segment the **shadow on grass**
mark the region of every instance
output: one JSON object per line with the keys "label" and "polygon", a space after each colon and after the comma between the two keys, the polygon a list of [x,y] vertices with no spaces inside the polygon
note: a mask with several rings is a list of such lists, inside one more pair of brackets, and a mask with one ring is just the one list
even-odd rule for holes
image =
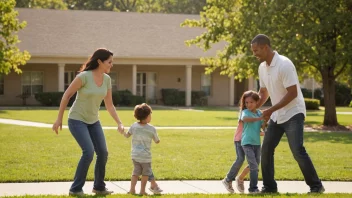
{"label": "shadow on grass", "polygon": [[322,121],[305,121],[305,126],[316,125],[322,125]]}
{"label": "shadow on grass", "polygon": [[[304,141],[305,143],[310,142],[314,143],[317,142],[325,142],[334,143],[351,144],[352,142],[352,133],[348,132],[344,133],[336,133],[330,132],[332,133],[324,132],[308,132],[304,133]],[[285,134],[280,141],[287,142],[287,138]]]}

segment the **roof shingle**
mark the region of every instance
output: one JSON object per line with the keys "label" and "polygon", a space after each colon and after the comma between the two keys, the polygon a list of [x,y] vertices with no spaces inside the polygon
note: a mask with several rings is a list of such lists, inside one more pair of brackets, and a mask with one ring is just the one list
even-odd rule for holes
{"label": "roof shingle", "polygon": [[189,59],[198,58],[204,56],[215,55],[215,49],[205,53],[196,46],[187,47],[183,41],[194,38],[202,33],[204,30],[197,28],[180,27],[180,24],[186,19],[199,19],[198,15],[163,14],[135,13],[100,11],[64,10],[32,9],[27,9],[19,8],[19,21],[27,20],[27,26],[19,32],[19,38],[21,42],[18,47],[22,50],[28,50],[32,56],[54,56],[85,57],[97,48],[104,47],[109,49],[114,52],[114,56],[130,58],[136,57],[141,58],[185,58]]}

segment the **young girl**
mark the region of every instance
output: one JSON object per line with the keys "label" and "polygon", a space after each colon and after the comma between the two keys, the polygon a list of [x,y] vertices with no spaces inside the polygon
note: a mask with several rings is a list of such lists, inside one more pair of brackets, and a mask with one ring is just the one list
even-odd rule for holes
{"label": "young girl", "polygon": [[240,114],[237,128],[234,137],[234,143],[237,157],[235,161],[232,165],[229,171],[226,176],[222,181],[222,182],[225,187],[230,193],[234,193],[234,190],[232,186],[232,182],[235,178],[236,186],[237,190],[242,193],[244,192],[244,180],[245,176],[249,173],[249,168],[248,164],[247,167],[243,169],[242,173],[238,177],[237,175],[239,171],[243,164],[245,158],[245,154],[241,145],[241,140],[243,127],[243,123],[240,119],[241,117],[242,111],[240,111]]}
{"label": "young girl", "polygon": [[149,178],[151,185],[150,190],[154,193],[160,193],[162,190],[156,185],[155,181],[151,167],[151,143],[153,139],[157,145],[160,141],[158,135],[154,126],[150,125],[152,110],[150,106],[144,103],[135,106],[134,113],[135,118],[140,121],[134,123],[130,128],[127,133],[123,133],[126,138],[132,136],[132,152],[131,154],[134,167],[131,179],[131,185],[129,193],[131,194],[135,194],[135,187],[139,176],[142,175],[141,184],[140,195],[148,195],[145,191],[146,184]]}
{"label": "young girl", "polygon": [[241,106],[242,112],[241,119],[243,122],[243,130],[242,135],[241,144],[249,165],[250,171],[250,185],[249,190],[248,188],[249,193],[259,193],[258,186],[257,187],[258,179],[258,174],[259,170],[258,168],[260,161],[260,133],[263,122],[263,119],[261,111],[257,109],[257,104],[259,100],[259,94],[253,91],[246,91],[243,95],[241,99]]}

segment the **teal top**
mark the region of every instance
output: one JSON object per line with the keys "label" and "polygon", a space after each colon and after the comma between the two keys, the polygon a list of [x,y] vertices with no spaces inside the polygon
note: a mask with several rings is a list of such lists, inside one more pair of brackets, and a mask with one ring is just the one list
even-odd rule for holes
{"label": "teal top", "polygon": [[68,118],[71,119],[78,120],[84,122],[88,124],[93,124],[99,120],[98,110],[99,111],[102,101],[107,94],[108,89],[111,89],[111,80],[108,74],[104,74],[104,79],[102,84],[99,88],[94,80],[92,70],[88,71],[83,71],[76,76],[79,77],[82,82],[82,86],[77,92],[76,98],[69,112]]}
{"label": "teal top", "polygon": [[[260,132],[263,121],[261,120],[262,121],[248,122],[243,122],[243,129],[242,134],[241,145],[260,145]],[[262,114],[258,109],[256,113],[254,113],[247,109],[246,109],[242,111],[241,120],[242,120],[246,117],[256,118],[261,116]]]}

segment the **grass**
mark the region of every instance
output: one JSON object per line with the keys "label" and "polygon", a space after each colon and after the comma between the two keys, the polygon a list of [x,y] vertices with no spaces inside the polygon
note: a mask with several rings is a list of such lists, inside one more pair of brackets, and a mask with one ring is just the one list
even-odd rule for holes
{"label": "grass", "polygon": [[[263,195],[259,195],[237,194],[183,194],[173,195],[163,194],[161,197],[160,195],[148,196],[149,197],[156,197],[177,198],[196,198],[200,197],[205,198],[226,198],[231,197],[235,198],[250,197],[261,197],[280,198],[285,197],[296,198],[307,197],[312,198],[310,197],[329,198],[340,198],[349,197],[352,195],[344,193],[346,194],[319,194],[315,195],[301,194],[285,194]],[[62,198],[71,197],[69,196],[46,196],[40,195],[36,196],[32,195],[28,195],[24,196],[16,196],[11,198],[43,198],[41,197],[50,198]],[[114,194],[116,195],[109,195],[105,197],[112,198],[118,197],[129,198],[135,198],[140,196],[132,195],[120,195]],[[90,198],[88,197],[94,198],[99,196],[83,196],[88,198]]]}
{"label": "grass", "polygon": [[[1,153],[0,164],[0,182],[24,182],[47,181],[72,181],[76,166],[81,154],[80,149],[68,130],[64,129],[59,135],[55,135],[50,129],[26,127],[0,124],[0,149]],[[233,130],[185,130],[159,130],[158,132],[162,142],[158,145],[153,144],[153,169],[158,180],[219,180],[223,178],[235,159],[235,153],[233,143]],[[352,133],[305,133],[305,146],[316,167],[318,174],[322,180],[339,181],[352,181]],[[106,130],[105,134],[109,151],[109,159],[107,165],[106,180],[129,180],[132,167],[130,156],[130,139],[126,139],[113,130]],[[284,137],[276,150],[275,166],[276,170],[275,174],[278,180],[304,180],[297,164],[294,160],[288,146],[287,139]],[[88,180],[93,180],[93,163],[88,174]]]}
{"label": "grass", "polygon": [[[214,108],[209,107],[205,108],[196,108],[195,110],[161,109],[157,109],[153,110],[153,125],[158,126],[235,126],[238,118],[238,110],[232,110],[224,108]],[[30,109],[28,110],[0,110],[0,118],[16,119],[48,123],[53,123],[56,119],[58,111],[57,109]],[[323,109],[318,111],[307,111],[306,125],[321,125],[323,121],[324,113]],[[123,108],[117,110],[118,113],[125,126],[131,125],[135,120],[133,116],[133,108]],[[114,126],[116,125],[106,110],[100,110],[100,119],[104,126]],[[338,120],[341,125],[352,125],[352,114],[346,115],[338,114],[337,116]],[[63,124],[67,126],[67,119],[68,111],[67,109],[64,115]],[[352,112],[352,108],[339,108],[340,111]]]}

